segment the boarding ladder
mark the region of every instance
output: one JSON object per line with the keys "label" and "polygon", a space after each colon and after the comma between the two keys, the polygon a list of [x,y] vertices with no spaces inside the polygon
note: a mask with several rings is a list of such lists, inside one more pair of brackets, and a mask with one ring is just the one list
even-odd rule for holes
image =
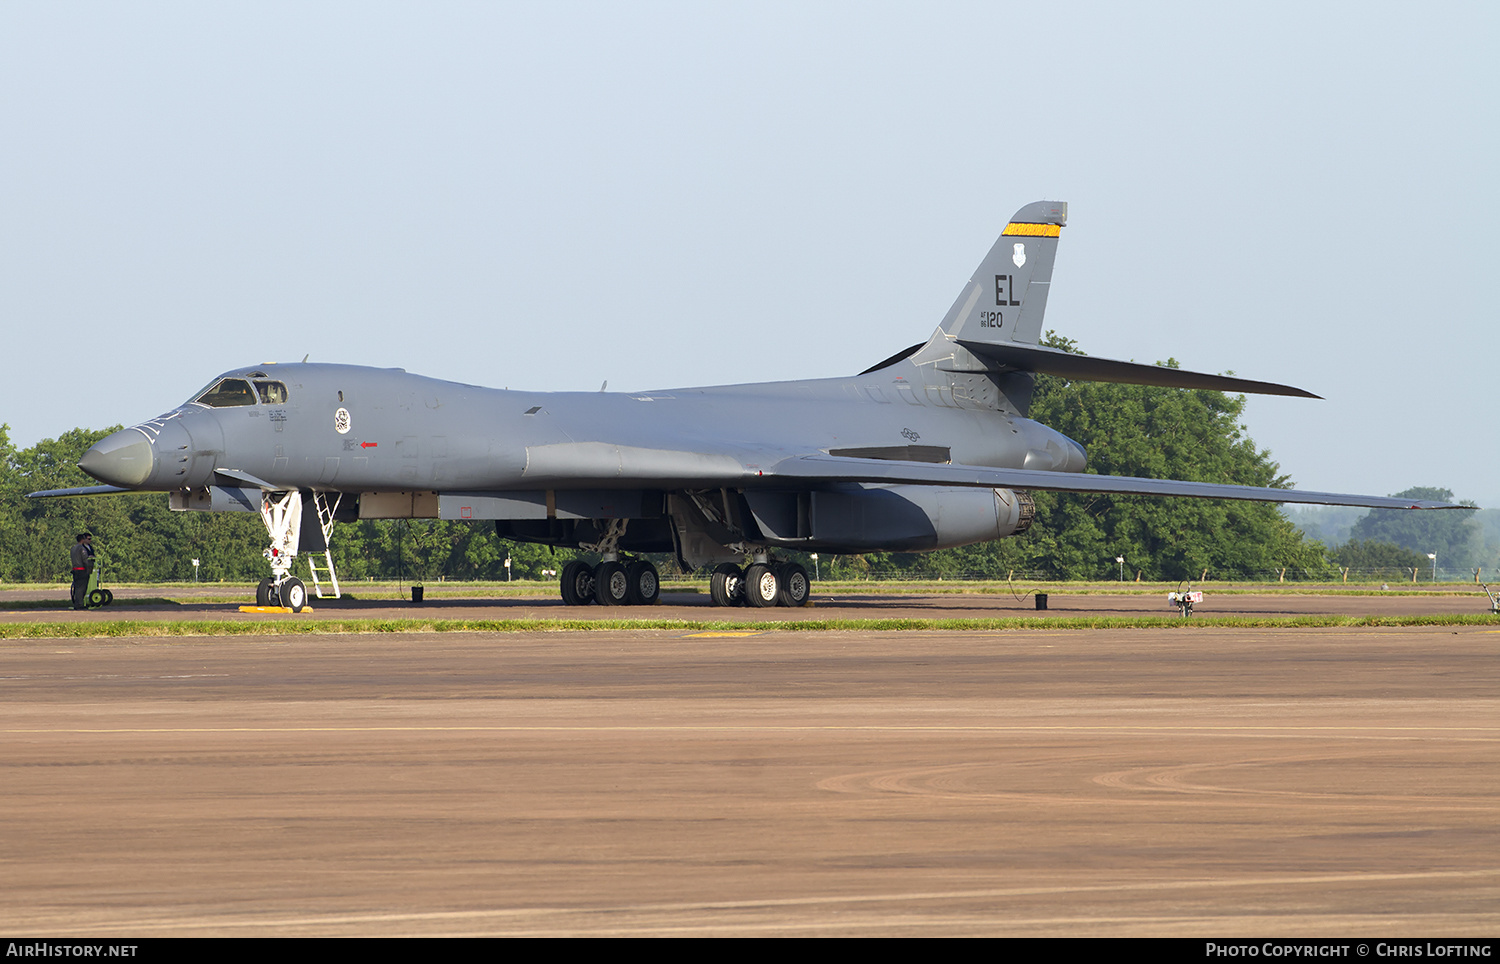
{"label": "boarding ladder", "polygon": [[[331,505],[323,492],[313,492],[313,501],[323,536],[324,551],[320,554],[315,551],[306,555],[316,597],[337,599],[342,596],[332,557],[330,540],[335,514],[343,493],[337,493]],[[325,582],[331,589],[325,593]]]}

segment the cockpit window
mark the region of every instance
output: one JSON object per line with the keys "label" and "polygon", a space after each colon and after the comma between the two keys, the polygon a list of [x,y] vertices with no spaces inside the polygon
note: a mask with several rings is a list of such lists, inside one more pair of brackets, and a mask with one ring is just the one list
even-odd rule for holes
{"label": "cockpit window", "polygon": [[196,402],[215,408],[251,405],[255,404],[256,397],[247,381],[235,378],[225,378],[196,398]]}
{"label": "cockpit window", "polygon": [[260,400],[263,404],[276,405],[286,404],[287,398],[287,390],[283,382],[276,381],[257,381],[255,385],[259,393]]}

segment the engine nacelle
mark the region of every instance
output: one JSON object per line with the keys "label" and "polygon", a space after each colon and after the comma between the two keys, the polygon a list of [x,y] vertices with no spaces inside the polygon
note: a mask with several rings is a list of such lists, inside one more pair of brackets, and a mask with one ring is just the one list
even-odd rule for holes
{"label": "engine nacelle", "polygon": [[850,484],[806,493],[747,490],[744,495],[764,539],[769,544],[836,553],[855,553],[871,551],[931,551],[1018,535],[1030,527],[1036,510],[1028,493],[1008,489],[988,488]]}

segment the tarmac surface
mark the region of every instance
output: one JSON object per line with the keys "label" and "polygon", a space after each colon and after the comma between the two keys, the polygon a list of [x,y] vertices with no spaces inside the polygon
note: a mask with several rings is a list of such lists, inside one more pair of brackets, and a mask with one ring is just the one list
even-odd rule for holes
{"label": "tarmac surface", "polygon": [[[1494,626],[1352,629],[1019,630],[978,632],[622,631],[0,640],[0,916],[13,936],[519,935],[813,935],[1494,936],[1500,929],[1500,624]],[[1201,611],[1328,611],[1328,606],[1488,612],[1483,596],[1210,596]],[[1004,615],[1031,607],[1003,595],[825,599],[808,615]],[[1165,606],[1153,597],[1053,596],[1051,612],[1147,611]],[[641,614],[529,601],[454,604],[486,615]],[[654,608],[657,616],[728,614],[689,604]],[[107,618],[164,618],[116,605]]]}
{"label": "tarmac surface", "polygon": [[[355,619],[652,619],[779,621],[800,619],[967,618],[1176,615],[1164,591],[1061,593],[1048,591],[1047,609],[1038,611],[1034,592],[868,593],[814,593],[813,606],[802,608],[715,607],[707,593],[666,589],[655,607],[564,606],[555,592],[485,598],[430,587],[422,604],[407,600],[348,597],[338,600],[310,599],[308,611],[271,617],[302,620]],[[49,590],[0,590],[0,622],[108,622],[120,620],[265,620],[266,614],[240,613],[239,605],[253,603],[253,588],[172,586],[168,589],[118,589],[115,605],[84,611],[68,609],[66,587]],[[1426,593],[1377,593],[1368,588],[1320,593],[1221,591],[1210,583],[1197,615],[1289,616],[1308,615],[1424,615],[1491,612],[1490,599],[1481,589],[1450,585]]]}

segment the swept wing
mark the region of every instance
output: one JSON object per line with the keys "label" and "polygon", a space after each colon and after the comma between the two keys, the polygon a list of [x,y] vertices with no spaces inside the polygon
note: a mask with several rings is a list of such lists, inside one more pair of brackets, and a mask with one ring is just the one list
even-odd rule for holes
{"label": "swept wing", "polygon": [[1130,495],[1176,496],[1267,502],[1410,509],[1458,508],[1450,503],[1228,484],[947,464],[936,464],[841,457],[820,454],[790,458],[775,465],[766,475],[773,478],[799,481],[945,485]]}

